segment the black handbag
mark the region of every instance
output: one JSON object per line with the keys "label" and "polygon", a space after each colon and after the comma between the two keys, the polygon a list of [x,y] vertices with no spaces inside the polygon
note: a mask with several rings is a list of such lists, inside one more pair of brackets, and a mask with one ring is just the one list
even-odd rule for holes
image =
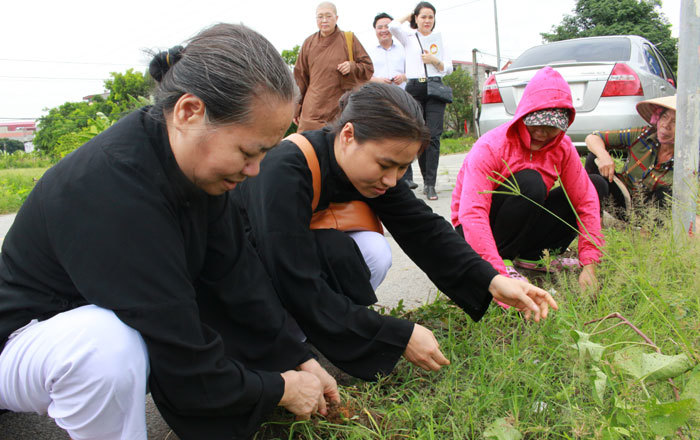
{"label": "black handbag", "polygon": [[[446,103],[453,103],[453,92],[450,86],[443,83],[441,77],[428,77],[427,67],[424,63],[424,67],[427,83],[427,96],[431,97]],[[423,49],[418,34],[416,32],[416,36],[422,55]]]}

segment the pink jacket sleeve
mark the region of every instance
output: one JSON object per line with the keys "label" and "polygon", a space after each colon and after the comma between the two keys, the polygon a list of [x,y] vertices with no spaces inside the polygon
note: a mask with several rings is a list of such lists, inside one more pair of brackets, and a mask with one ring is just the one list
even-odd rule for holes
{"label": "pink jacket sleeve", "polygon": [[600,224],[600,207],[598,195],[579,158],[574,146],[570,144],[563,162],[563,168],[560,172],[563,186],[578,216],[577,225],[579,233],[578,251],[580,263],[584,265],[599,262],[602,254],[600,249],[604,244]]}
{"label": "pink jacket sleeve", "polygon": [[503,173],[504,164],[500,160],[492,151],[488,143],[477,143],[469,153],[469,158],[465,162],[458,176],[458,185],[461,185],[458,219],[463,229],[465,239],[476,252],[502,274],[506,274],[504,263],[498,252],[489,221],[489,216],[492,198],[492,194],[487,192],[492,190],[498,185],[487,178],[492,177],[500,181],[504,180],[493,172]]}

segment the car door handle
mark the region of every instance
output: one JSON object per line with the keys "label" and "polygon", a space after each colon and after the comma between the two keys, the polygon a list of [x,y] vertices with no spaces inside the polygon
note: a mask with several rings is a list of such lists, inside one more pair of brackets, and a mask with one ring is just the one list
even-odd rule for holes
{"label": "car door handle", "polygon": [[660,88],[661,91],[666,91],[666,87],[665,85],[661,85]]}

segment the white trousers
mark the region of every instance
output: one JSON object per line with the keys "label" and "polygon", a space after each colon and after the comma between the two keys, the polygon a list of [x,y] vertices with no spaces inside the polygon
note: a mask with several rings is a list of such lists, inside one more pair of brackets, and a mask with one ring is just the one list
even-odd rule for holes
{"label": "white trousers", "polygon": [[0,408],[18,412],[32,412],[48,415],[75,440],[146,440],[145,400],[148,371],[148,356],[146,347],[139,333],[119,320],[113,312],[93,305],[88,305],[56,315],[45,321],[33,322],[12,334],[0,356]]}
{"label": "white trousers", "polygon": [[375,291],[385,278],[392,264],[392,255],[391,248],[386,238],[381,234],[371,231],[359,231],[355,232],[348,232],[351,238],[356,242],[371,273],[370,282]]}

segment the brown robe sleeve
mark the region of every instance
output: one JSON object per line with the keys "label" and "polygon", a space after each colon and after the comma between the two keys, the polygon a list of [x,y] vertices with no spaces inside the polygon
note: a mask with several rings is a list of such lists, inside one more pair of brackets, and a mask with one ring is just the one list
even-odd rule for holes
{"label": "brown robe sleeve", "polygon": [[[341,88],[346,91],[351,89],[370,80],[373,74],[374,70],[373,64],[370,57],[360,42],[356,35],[353,34],[353,48],[354,62],[350,62],[352,66],[349,75],[343,75],[341,79]],[[349,60],[349,54],[347,54],[347,43],[346,45],[346,52]]]}
{"label": "brown robe sleeve", "polygon": [[294,77],[300,92],[298,102],[295,110],[294,117],[296,118],[300,117],[304,100],[309,84],[309,65],[308,54],[310,50],[310,42],[313,37],[308,37],[304,42],[300,50],[294,69]]}

